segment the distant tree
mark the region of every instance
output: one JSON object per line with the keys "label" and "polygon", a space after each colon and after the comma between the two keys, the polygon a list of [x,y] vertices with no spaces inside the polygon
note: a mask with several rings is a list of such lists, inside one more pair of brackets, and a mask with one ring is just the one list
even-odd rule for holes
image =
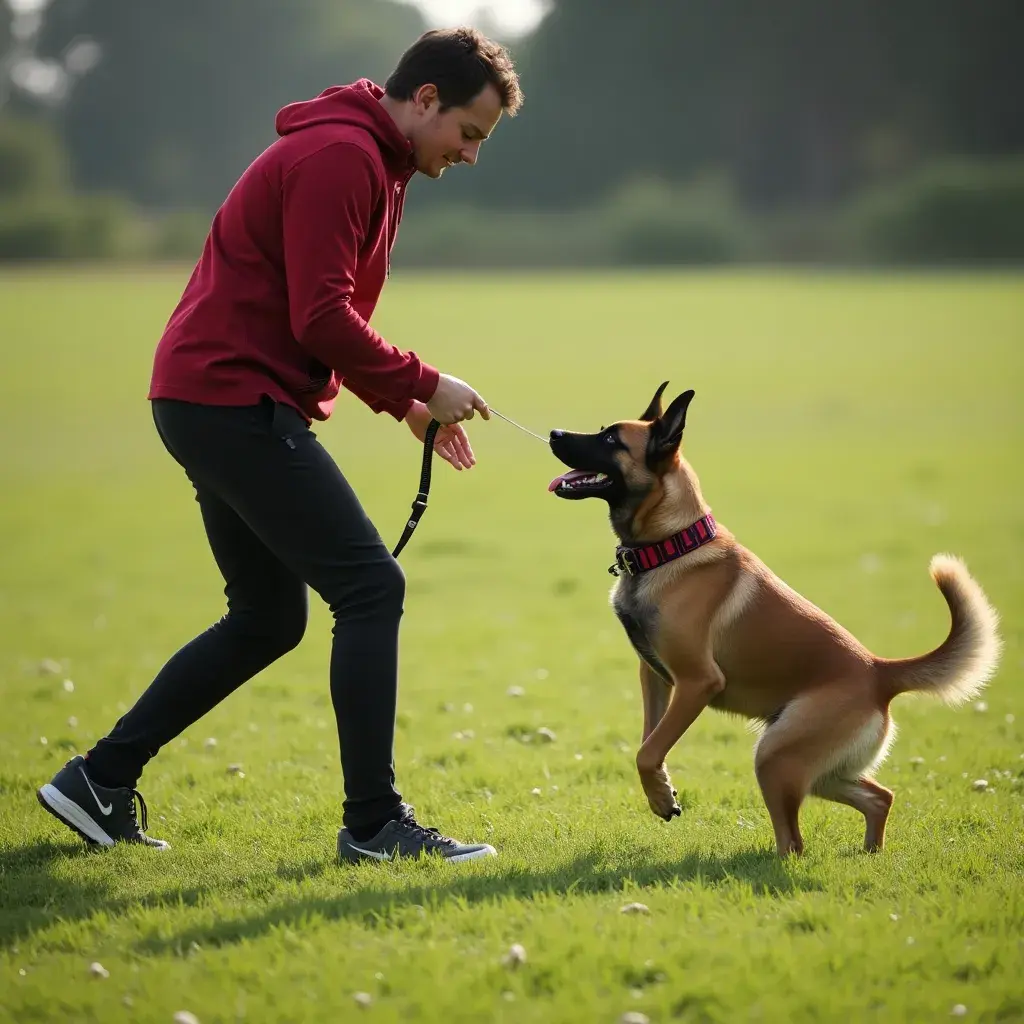
{"label": "distant tree", "polygon": [[84,37],[97,40],[103,54],[97,67],[78,84],[58,113],[78,185],[116,189],[152,206],[217,205],[248,162],[275,138],[274,115],[283,104],[314,95],[329,85],[363,76],[382,76],[425,26],[415,8],[374,0],[348,0],[344,5],[327,0],[178,0],[172,3],[151,3],[138,0],[56,0],[48,11],[40,47],[43,55],[62,54],[73,41]]}
{"label": "distant tree", "polygon": [[1024,151],[1024,4],[1017,0],[756,0],[633,0],[629,3],[556,0],[554,10],[520,50],[526,104],[515,132],[496,137],[484,153],[495,169],[467,186],[511,205],[582,206],[630,177],[684,178],[711,167],[730,174],[745,200],[763,208],[782,203],[831,204],[858,187],[947,153],[992,156]]}

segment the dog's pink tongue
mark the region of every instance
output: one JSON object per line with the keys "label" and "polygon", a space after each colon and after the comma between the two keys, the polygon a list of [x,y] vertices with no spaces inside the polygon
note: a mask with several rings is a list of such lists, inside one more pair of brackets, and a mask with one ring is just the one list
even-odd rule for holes
{"label": "dog's pink tongue", "polygon": [[551,492],[555,491],[561,483],[570,481],[575,478],[584,477],[588,475],[585,471],[577,470],[570,470],[569,472],[558,477],[551,481],[549,485],[548,491]]}

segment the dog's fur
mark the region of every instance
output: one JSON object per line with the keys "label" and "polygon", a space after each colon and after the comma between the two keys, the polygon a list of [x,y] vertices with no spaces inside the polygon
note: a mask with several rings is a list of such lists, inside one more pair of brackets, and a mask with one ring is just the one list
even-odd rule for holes
{"label": "dog's fur", "polygon": [[[930,654],[902,660],[877,658],[837,622],[793,590],[720,524],[715,540],[644,574],[620,576],[612,592],[612,604],[639,656],[644,715],[643,740],[635,761],[651,810],[668,821],[680,812],[665,764],[667,754],[706,706],[742,715],[763,724],[755,753],[755,772],[772,822],[779,855],[803,852],[797,812],[808,793],[853,807],[866,817],[865,850],[880,850],[894,795],[870,776],[886,755],[895,731],[888,708],[895,695],[911,691],[931,693],[954,705],[975,696],[995,672],[1000,652],[997,614],[960,559],[944,554],[933,557],[929,571],[950,608],[952,624],[948,638]],[[691,391],[683,393],[663,412],[661,400],[665,382],[639,420],[623,421],[590,436],[553,430],[550,441],[553,454],[572,469],[605,476],[600,480],[569,473],[551,486],[561,498],[601,497],[609,502],[612,527],[625,546],[665,540],[709,512],[695,472],[679,452]]]}

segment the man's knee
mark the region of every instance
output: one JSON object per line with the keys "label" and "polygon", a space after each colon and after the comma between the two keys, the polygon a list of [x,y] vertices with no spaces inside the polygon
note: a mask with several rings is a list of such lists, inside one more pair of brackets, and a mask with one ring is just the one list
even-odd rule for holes
{"label": "man's knee", "polygon": [[335,618],[368,615],[400,616],[403,612],[406,589],[406,578],[403,570],[397,561],[390,556],[354,570],[350,568],[340,575],[332,594],[325,595]]}
{"label": "man's knee", "polygon": [[287,653],[297,647],[303,638],[308,620],[308,602],[304,599],[289,602],[278,607],[273,634],[281,654]]}
{"label": "man's knee", "polygon": [[297,647],[303,638],[308,620],[308,602],[304,594],[283,599],[279,596],[277,600],[239,606],[235,604],[230,608],[228,619],[235,628],[243,632],[255,643],[265,647],[268,656],[275,658],[280,657]]}
{"label": "man's knee", "polygon": [[404,571],[395,558],[389,557],[375,565],[372,571],[367,574],[362,586],[363,598],[384,612],[399,615],[403,612],[406,589],[406,579]]}

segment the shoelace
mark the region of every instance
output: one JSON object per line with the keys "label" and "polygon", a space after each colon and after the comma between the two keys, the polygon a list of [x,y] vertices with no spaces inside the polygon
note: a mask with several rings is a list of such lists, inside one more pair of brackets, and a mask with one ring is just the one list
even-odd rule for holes
{"label": "shoelace", "polygon": [[[133,789],[129,791],[132,797],[129,807],[130,816],[136,828],[144,834],[148,827],[148,810],[144,799],[139,791]],[[136,812],[136,800],[141,810],[141,829],[139,826],[139,821]]]}
{"label": "shoelace", "polygon": [[425,827],[419,824],[411,813],[399,819],[399,823],[415,838],[420,838],[434,842],[453,846],[457,845],[455,840],[441,834],[438,829],[431,827]]}

